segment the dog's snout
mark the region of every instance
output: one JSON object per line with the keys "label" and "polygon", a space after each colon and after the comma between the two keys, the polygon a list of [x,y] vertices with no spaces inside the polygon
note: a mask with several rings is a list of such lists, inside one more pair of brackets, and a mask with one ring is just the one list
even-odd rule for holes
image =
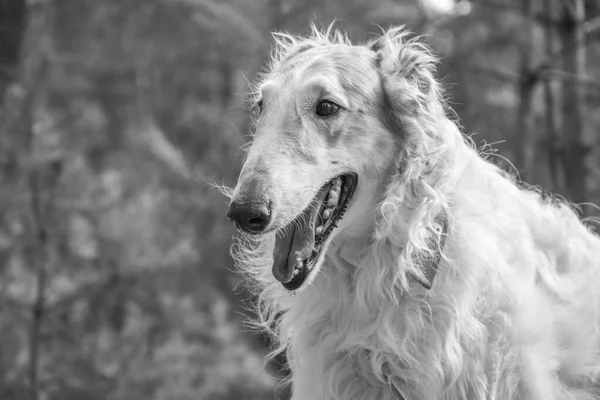
{"label": "dog's snout", "polygon": [[270,221],[271,213],[269,202],[265,201],[257,202],[250,202],[244,203],[233,201],[230,205],[226,215],[229,219],[236,223],[239,228],[251,233],[259,233],[265,230]]}

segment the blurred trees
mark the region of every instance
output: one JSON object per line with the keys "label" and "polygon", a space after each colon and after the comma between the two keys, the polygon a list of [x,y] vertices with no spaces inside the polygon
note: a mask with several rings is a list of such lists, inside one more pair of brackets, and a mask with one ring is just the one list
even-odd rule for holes
{"label": "blurred trees", "polygon": [[226,201],[211,184],[234,185],[248,124],[241,96],[269,54],[269,29],[305,33],[311,20],[326,24],[336,18],[359,41],[387,26],[401,24],[426,35],[442,59],[439,70],[463,126],[478,144],[490,143],[500,151],[489,156],[503,164],[502,155],[515,161],[524,178],[579,201],[600,202],[599,130],[600,76],[600,5],[592,0],[460,0],[450,10],[436,7],[433,0],[319,1],[277,0],[0,0],[0,295],[0,399],[124,399],[270,399],[276,383],[263,369],[264,339],[242,324],[250,298],[239,276],[232,273],[228,250],[231,228],[223,217]]}
{"label": "blurred trees", "polygon": [[567,178],[567,187],[572,200],[578,203],[586,200],[586,181],[587,177],[586,158],[590,150],[590,144],[587,139],[587,130],[585,88],[580,81],[586,79],[586,34],[584,30],[585,16],[585,6],[583,0],[564,1],[558,28],[562,38],[561,46],[565,74],[574,78],[574,82],[567,79],[563,81],[563,94],[564,98],[563,115],[564,121],[562,130],[565,134],[563,154],[564,174]]}
{"label": "blurred trees", "polygon": [[[448,18],[432,32],[434,42],[440,29],[450,29],[450,35],[458,40],[441,65],[451,81],[459,84],[450,88],[450,96],[456,103],[455,108],[468,132],[481,132],[482,138],[491,143],[503,141],[494,145],[502,155],[511,160],[523,179],[542,185],[576,203],[597,200],[600,194],[597,182],[600,178],[598,168],[598,121],[593,110],[597,109],[600,95],[600,83],[598,69],[600,11],[597,2],[580,0],[527,0],[521,1],[499,0],[458,1],[455,11],[468,10],[464,15]],[[467,104],[468,99],[478,100],[478,96],[486,104]],[[598,215],[593,209],[583,207],[587,215]]]}
{"label": "blurred trees", "polygon": [[[2,155],[0,213],[0,330],[4,337],[0,350],[0,399],[106,399],[263,398],[274,383],[263,371],[261,342],[241,332],[241,307],[232,289],[240,278],[228,272],[227,244],[231,231],[215,212],[225,201],[210,185],[236,173],[231,161],[243,138],[229,125],[243,122],[241,109],[230,113],[232,99],[245,90],[243,80],[220,74],[255,49],[258,36],[253,25],[240,24],[242,11],[218,3],[172,1],[62,1],[30,2],[22,41],[14,34],[2,36],[20,47],[22,56],[12,70],[18,75],[5,86],[2,114]],[[234,33],[223,26],[236,26]]]}

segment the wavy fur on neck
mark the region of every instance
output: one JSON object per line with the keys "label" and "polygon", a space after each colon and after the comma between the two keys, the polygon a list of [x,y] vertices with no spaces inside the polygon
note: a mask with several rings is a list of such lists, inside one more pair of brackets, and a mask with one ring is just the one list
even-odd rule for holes
{"label": "wavy fur on neck", "polygon": [[[435,77],[435,59],[419,39],[410,39],[404,30],[398,27],[363,45],[377,54],[375,58],[384,91],[380,116],[390,131],[398,131],[396,153],[387,171],[376,207],[372,210],[371,233],[362,238],[337,237],[328,250],[322,271],[310,288],[292,296],[271,275],[274,234],[257,237],[238,235],[231,251],[238,268],[247,275],[258,296],[258,326],[271,332],[278,342],[274,352],[287,352],[295,400],[490,399],[600,399],[599,373],[600,315],[600,239],[582,223],[567,203],[541,198],[537,192],[525,189],[479,154],[446,114],[441,88]],[[346,36],[330,27],[325,33],[316,29],[305,39],[277,33],[276,46],[265,79],[282,69],[290,59],[312,47],[351,45]],[[438,258],[439,262],[426,268],[427,261]],[[426,271],[433,267],[434,280]],[[444,215],[445,230],[438,216]]]}

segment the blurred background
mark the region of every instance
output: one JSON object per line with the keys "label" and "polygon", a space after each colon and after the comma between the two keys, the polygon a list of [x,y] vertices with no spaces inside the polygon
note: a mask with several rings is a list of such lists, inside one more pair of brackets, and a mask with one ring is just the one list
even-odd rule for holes
{"label": "blurred background", "polygon": [[[325,26],[335,18],[358,42],[381,32],[380,27],[402,24],[425,36],[441,58],[440,76],[461,122],[478,146],[491,145],[490,158],[510,169],[504,158],[510,159],[523,178],[578,203],[600,203],[600,0],[123,0],[0,0],[0,400],[180,400],[287,399],[289,394],[274,377],[285,375],[284,359],[262,365],[269,339],[247,327],[252,297],[233,270],[228,251],[232,227],[224,217],[227,201],[212,185],[234,185],[249,124],[242,100],[248,84],[265,63],[272,41],[269,31],[285,30],[295,34],[307,33],[309,21]],[[581,206],[584,218],[600,214],[590,205]]]}

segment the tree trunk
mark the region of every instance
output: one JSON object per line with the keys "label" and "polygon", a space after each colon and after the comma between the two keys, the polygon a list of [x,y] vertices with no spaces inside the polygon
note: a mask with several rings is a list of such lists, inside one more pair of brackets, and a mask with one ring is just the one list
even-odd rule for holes
{"label": "tree trunk", "polygon": [[24,32],[26,15],[26,0],[0,0],[0,99],[2,98],[6,89],[11,83],[17,79],[17,66],[19,62],[19,57],[23,33]]}
{"label": "tree trunk", "polygon": [[523,180],[535,180],[536,133],[535,120],[533,105],[534,94],[537,82],[536,76],[533,72],[534,24],[530,22],[534,19],[535,5],[534,0],[522,0],[522,13],[524,24],[523,41],[520,48],[521,56],[521,61],[519,89],[519,104],[517,116],[517,131],[521,139],[516,142],[517,147],[517,166]]}
{"label": "tree trunk", "polygon": [[[543,80],[545,111],[546,127],[547,132],[546,137],[545,146],[547,154],[549,169],[549,179],[552,189],[556,193],[563,193],[564,189],[564,178],[561,159],[558,146],[560,139],[558,130],[558,126],[556,98],[556,88],[551,75],[546,73]],[[555,53],[554,45],[555,39],[555,26],[552,24],[546,24],[545,28],[544,45],[546,57],[549,58]],[[555,21],[554,1],[545,1],[545,18],[549,21]]]}
{"label": "tree trunk", "polygon": [[12,84],[19,80],[19,73],[20,55],[26,23],[27,9],[25,0],[0,0],[0,180],[6,176],[11,176],[14,172],[17,157],[16,152],[13,148],[12,132],[17,123],[16,109],[7,109],[8,97],[8,90]]}
{"label": "tree trunk", "polygon": [[[30,256],[36,276],[35,300],[30,306],[30,325],[28,349],[28,366],[27,370],[30,400],[38,400],[43,394],[40,388],[39,368],[41,355],[41,334],[45,316],[45,295],[49,268],[51,261],[51,236],[48,230],[51,224],[48,220],[53,208],[54,191],[61,168],[60,160],[42,162],[34,156],[33,146],[34,136],[33,129],[37,110],[41,104],[40,95],[44,93],[49,65],[49,54],[51,47],[53,8],[53,2],[38,3],[27,7],[26,1],[0,0],[0,20],[3,28],[12,26],[12,30],[3,32],[0,48],[2,67],[15,68],[9,80],[5,80],[2,89],[6,89],[14,86],[18,89],[5,92],[0,129],[0,138],[4,140],[0,149],[3,153],[0,158],[5,187],[25,178],[29,185],[29,212],[32,225]],[[4,21],[14,17],[15,21]]]}
{"label": "tree trunk", "polygon": [[[585,113],[585,89],[581,83],[568,81],[563,82],[563,124],[562,129],[563,135],[564,173],[569,199],[577,204],[587,200],[586,180],[588,173],[585,160],[590,148],[586,140]],[[583,27],[585,17],[584,0],[565,0],[565,7],[563,7],[563,59],[565,71],[573,76],[584,78],[586,57],[585,48],[585,33]]]}

